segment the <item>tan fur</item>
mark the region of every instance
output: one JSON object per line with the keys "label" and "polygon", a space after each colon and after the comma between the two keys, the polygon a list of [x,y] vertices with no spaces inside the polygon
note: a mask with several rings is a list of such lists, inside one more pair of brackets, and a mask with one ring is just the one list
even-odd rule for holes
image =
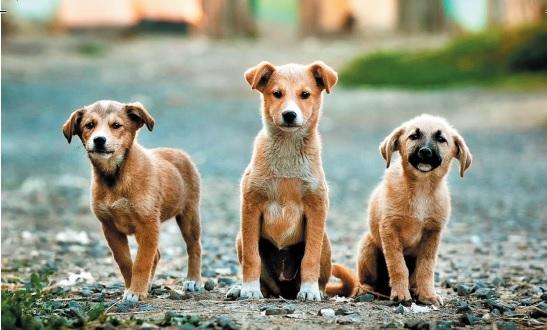
{"label": "tan fur", "polygon": [[[155,122],[141,104],[124,104],[113,101],[100,101],[74,112],[64,125],[63,132],[69,143],[74,135],[78,135],[87,151],[92,164],[91,206],[93,211],[102,224],[104,234],[125,281],[126,295],[131,294],[141,298],[145,297],[160,257],[159,248],[159,231],[160,223],[175,216],[187,246],[189,262],[187,275],[189,280],[201,283],[201,255],[199,207],[200,183],[199,173],[187,154],[177,149],[160,148],[148,150],[140,146],[135,140],[138,129],[145,124],[151,131]],[[93,151],[92,139],[99,131],[108,137],[107,148],[113,152],[110,156],[99,155]],[[126,235],[135,235],[138,246],[137,258],[132,262]],[[121,124],[120,128],[114,128],[114,123]]]}
{"label": "tan fur", "polygon": [[[375,188],[370,199],[368,212],[369,232],[364,235],[359,245],[357,261],[357,274],[362,291],[377,290],[383,279],[378,272],[384,258],[389,276],[390,296],[392,300],[411,300],[411,289],[415,294],[420,302],[435,304],[442,304],[442,299],[436,294],[434,286],[434,268],[436,263],[437,253],[442,231],[449,219],[451,209],[449,192],[445,178],[450,168],[452,157],[460,160],[460,176],[470,166],[472,157],[462,137],[444,119],[427,115],[421,115],[405,123],[390,134],[380,146],[380,151],[388,166],[383,181]],[[408,161],[410,153],[422,142],[412,140],[408,137],[418,128],[426,139],[440,130],[447,143],[436,143],[442,162],[440,166],[428,172],[421,172]],[[415,271],[410,273],[404,258],[415,258]],[[401,158],[392,162],[392,153],[398,151]]]}
{"label": "tan fur", "polygon": [[[328,190],[321,162],[321,144],[317,128],[322,104],[322,90],[330,91],[337,79],[336,73],[322,62],[316,62],[308,66],[290,64],[277,67],[267,62],[263,62],[245,72],[245,78],[251,87],[261,92],[263,128],[255,139],[252,159],[243,176],[241,184],[241,227],[236,246],[243,273],[243,284],[260,280],[269,292],[275,294],[278,290],[262,269],[260,256],[258,250],[258,242],[261,237],[267,239],[280,249],[305,241],[305,252],[301,264],[300,273],[302,283],[319,283],[320,290],[324,290],[325,285],[330,275],[330,245],[325,230],[325,225],[328,208]],[[295,128],[283,128],[281,112],[288,102],[294,102],[302,113],[302,126]],[[281,91],[283,98],[275,98],[273,91]],[[301,97],[303,90],[311,94],[306,100]],[[307,299],[305,295],[298,295],[302,299]]]}

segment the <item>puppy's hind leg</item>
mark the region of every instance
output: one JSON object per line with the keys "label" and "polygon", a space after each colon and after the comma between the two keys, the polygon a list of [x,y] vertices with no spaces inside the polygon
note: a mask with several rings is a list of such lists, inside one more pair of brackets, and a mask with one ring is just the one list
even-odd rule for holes
{"label": "puppy's hind leg", "polygon": [[378,249],[373,242],[369,232],[360,240],[357,257],[357,274],[360,285],[357,291],[356,295],[360,295],[369,292],[376,292],[378,284]]}
{"label": "puppy's hind leg", "polygon": [[188,257],[188,268],[186,280],[183,283],[183,289],[186,291],[198,291],[202,289],[201,266],[201,255],[202,251],[201,242],[201,229],[199,211],[198,206],[191,205],[186,208],[183,214],[176,216],[176,220],[186,244]]}

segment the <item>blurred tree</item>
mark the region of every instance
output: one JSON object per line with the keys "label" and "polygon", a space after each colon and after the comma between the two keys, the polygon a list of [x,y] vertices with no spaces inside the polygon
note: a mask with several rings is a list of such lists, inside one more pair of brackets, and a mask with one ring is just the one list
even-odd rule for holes
{"label": "blurred tree", "polygon": [[446,21],[444,13],[443,4],[443,0],[415,0],[413,1],[399,0],[398,8],[399,14],[399,22],[398,26],[401,31],[408,32],[438,32],[446,29]]}
{"label": "blurred tree", "polygon": [[254,1],[244,0],[203,0],[204,20],[204,30],[207,35],[216,38],[223,38],[237,36],[255,36],[257,32],[256,23],[253,10],[254,5]]}

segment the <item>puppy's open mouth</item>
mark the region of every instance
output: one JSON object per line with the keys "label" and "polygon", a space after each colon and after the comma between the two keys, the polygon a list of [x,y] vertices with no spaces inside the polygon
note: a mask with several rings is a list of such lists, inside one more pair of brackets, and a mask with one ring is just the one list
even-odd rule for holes
{"label": "puppy's open mouth", "polygon": [[432,170],[433,168],[433,166],[429,164],[421,163],[420,163],[415,167],[419,170],[423,172],[428,172]]}

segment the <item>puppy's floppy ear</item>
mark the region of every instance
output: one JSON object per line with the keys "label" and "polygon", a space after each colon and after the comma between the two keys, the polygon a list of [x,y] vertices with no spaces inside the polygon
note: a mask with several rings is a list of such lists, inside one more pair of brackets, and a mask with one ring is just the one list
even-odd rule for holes
{"label": "puppy's floppy ear", "polygon": [[454,157],[458,159],[460,164],[460,169],[459,173],[462,178],[466,170],[471,166],[472,160],[472,155],[462,136],[458,132],[454,132],[454,140],[456,148],[455,155]]}
{"label": "puppy's floppy ear", "polygon": [[136,102],[132,103],[126,104],[125,109],[130,119],[136,123],[140,129],[145,123],[149,131],[152,131],[155,123],[154,118],[151,116],[140,102]]}
{"label": "puppy's floppy ear", "polygon": [[313,76],[317,84],[320,89],[324,89],[328,94],[331,90],[335,85],[337,83],[338,77],[337,73],[330,67],[321,61],[316,61],[309,65],[309,70]]}
{"label": "puppy's floppy ear", "polygon": [[391,160],[392,153],[399,150],[399,138],[403,133],[405,129],[402,125],[390,133],[384,140],[380,145],[379,149],[382,156],[386,162],[386,168],[389,168]]}
{"label": "puppy's floppy ear", "polygon": [[86,108],[81,108],[79,109],[74,111],[63,125],[63,133],[69,144],[70,142],[71,144],[72,136],[81,134],[80,133],[80,123],[86,110],[84,109]]}
{"label": "puppy's floppy ear", "polygon": [[270,63],[266,61],[263,61],[256,66],[248,69],[244,74],[246,80],[253,90],[255,89],[261,92],[265,89],[272,75],[275,71],[275,67]]}

